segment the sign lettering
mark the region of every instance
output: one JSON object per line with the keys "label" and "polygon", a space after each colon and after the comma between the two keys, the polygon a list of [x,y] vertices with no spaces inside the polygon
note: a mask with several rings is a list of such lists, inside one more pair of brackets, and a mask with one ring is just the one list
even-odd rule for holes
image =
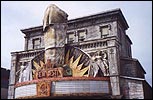
{"label": "sign lettering", "polygon": [[38,77],[37,75],[38,79],[45,78],[58,77],[63,77],[63,69],[59,68],[53,68],[46,70],[42,70],[38,71]]}

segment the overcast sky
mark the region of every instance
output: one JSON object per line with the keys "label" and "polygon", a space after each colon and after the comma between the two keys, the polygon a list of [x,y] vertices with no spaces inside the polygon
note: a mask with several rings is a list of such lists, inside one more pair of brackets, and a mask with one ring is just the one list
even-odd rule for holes
{"label": "overcast sky", "polygon": [[92,14],[98,13],[103,11],[112,9],[119,8],[122,10],[124,16],[127,21],[129,28],[126,32],[127,34],[130,38],[133,43],[132,46],[132,54],[133,58],[137,58],[143,67],[147,74],[145,75],[146,79],[152,87],[152,1],[120,1],[66,1],[19,1],[1,1],[1,67],[5,68],[10,69],[11,61],[11,56],[10,52],[21,51],[25,50],[24,49],[24,34],[19,30],[31,27],[36,26],[42,25],[42,21],[44,14],[45,9],[46,9],[49,4],[54,4],[56,5],[63,10],[68,13],[69,16],[68,19],[72,19]]}

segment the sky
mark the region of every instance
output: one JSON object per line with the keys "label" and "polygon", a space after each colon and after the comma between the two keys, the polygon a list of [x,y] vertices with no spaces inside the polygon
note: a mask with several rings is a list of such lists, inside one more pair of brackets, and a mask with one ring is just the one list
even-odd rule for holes
{"label": "sky", "polygon": [[24,49],[24,34],[19,30],[42,25],[42,20],[46,9],[49,4],[54,4],[56,5],[63,10],[69,15],[68,19],[72,19],[92,14],[95,14],[104,11],[113,9],[120,8],[129,26],[129,28],[126,32],[126,33],[130,38],[133,43],[132,46],[132,57],[138,59],[141,64],[146,72],[147,73],[145,77],[148,83],[152,86],[152,1],[1,1],[1,67],[8,69],[10,69],[11,63],[11,52],[19,51],[23,51]]}

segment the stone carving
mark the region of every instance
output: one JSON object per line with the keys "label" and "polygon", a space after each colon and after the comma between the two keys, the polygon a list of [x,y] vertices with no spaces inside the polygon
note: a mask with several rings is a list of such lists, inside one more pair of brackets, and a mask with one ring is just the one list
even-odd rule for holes
{"label": "stone carving", "polygon": [[98,51],[97,52],[96,51],[92,57],[91,56],[90,65],[91,65],[89,73],[90,76],[94,76],[95,77],[98,73],[99,67],[103,73],[104,76],[108,76],[109,74],[109,68],[107,58],[107,53],[106,52]]}
{"label": "stone carving", "polygon": [[99,67],[97,63],[95,62],[96,56],[97,55],[93,55],[90,60],[90,67],[89,72],[89,76],[94,76],[95,78],[98,73]]}
{"label": "stone carving", "polygon": [[47,49],[55,47],[55,43],[56,39],[55,40],[56,34],[55,33],[55,29],[54,29],[50,27],[49,27],[47,31],[45,32],[44,37],[44,42],[45,50],[47,50]]}
{"label": "stone carving", "polygon": [[56,36],[55,34],[56,38],[56,47],[64,47],[66,38],[66,34],[63,34],[67,32],[66,29],[67,31],[67,25],[65,24],[61,24],[57,25],[58,24],[54,25],[54,27],[56,32]]}
{"label": "stone carving", "polygon": [[57,5],[52,4],[48,6],[45,12],[43,20],[43,32],[47,26],[52,23],[63,23],[67,22],[67,19],[68,15],[63,11],[56,6]]}
{"label": "stone carving", "polygon": [[[30,66],[27,65],[25,62],[20,66],[20,70],[17,71],[16,73],[16,76],[19,73],[19,79],[18,82],[24,82],[24,81],[28,81],[32,79],[32,76],[31,76],[31,70],[30,70]],[[20,73],[19,72],[20,72]]]}
{"label": "stone carving", "polygon": [[[108,76],[109,74],[109,69],[107,57],[107,53],[106,52],[102,52],[101,56],[103,57],[101,58],[103,59],[99,60],[103,62],[101,63],[98,62],[98,64],[102,64],[102,66],[100,66],[101,70],[103,71],[104,75],[104,76]],[[103,68],[101,68],[101,67],[102,67]]]}
{"label": "stone carving", "polygon": [[56,57],[55,63],[58,64],[57,66],[64,64],[64,49],[66,48],[62,47],[64,48],[58,48],[57,47],[56,52],[55,59]]}
{"label": "stone carving", "polygon": [[[48,6],[45,12],[43,20],[43,25],[44,37],[45,53],[45,63],[47,63],[47,60],[51,60],[51,63],[54,64],[55,67],[60,67],[63,63],[64,65],[64,57],[65,47],[64,49],[65,44],[67,28],[67,19],[68,15],[62,10],[55,5],[53,4],[52,4]],[[50,25],[51,24],[53,25]]]}

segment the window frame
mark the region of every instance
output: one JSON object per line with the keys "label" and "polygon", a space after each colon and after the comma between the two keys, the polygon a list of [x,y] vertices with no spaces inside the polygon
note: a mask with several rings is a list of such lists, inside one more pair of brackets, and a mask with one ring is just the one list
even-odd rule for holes
{"label": "window frame", "polygon": [[[79,30],[77,31],[78,37],[78,41],[81,42],[85,40],[87,35],[87,29],[81,29],[83,30]],[[80,38],[80,34],[81,32],[85,32],[85,35],[81,37]]]}
{"label": "window frame", "polygon": [[[74,32],[68,32],[67,35],[67,43],[74,43],[76,37],[76,33]],[[74,35],[74,38],[70,38],[69,34],[70,35]]]}
{"label": "window frame", "polygon": [[[104,38],[105,38],[109,35],[109,31],[111,26],[109,25],[102,25],[104,26],[100,26],[99,29],[99,30],[101,34],[100,33],[101,36],[99,37]],[[107,28],[107,34],[103,34],[102,28],[103,30],[103,28]]]}
{"label": "window frame", "polygon": [[[32,38],[33,45],[33,49],[39,49],[41,45],[41,38],[34,38],[33,40]],[[36,45],[35,42],[36,41],[40,42],[39,43],[39,44]]]}

